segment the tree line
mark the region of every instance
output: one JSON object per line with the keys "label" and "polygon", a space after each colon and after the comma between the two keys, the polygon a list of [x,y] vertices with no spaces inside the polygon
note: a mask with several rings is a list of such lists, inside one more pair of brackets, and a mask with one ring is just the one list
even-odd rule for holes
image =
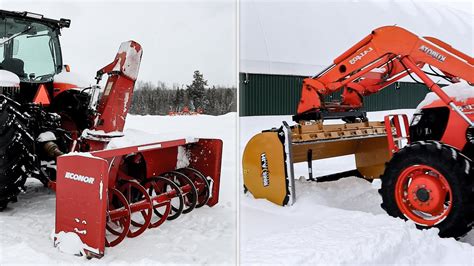
{"label": "tree line", "polygon": [[221,115],[230,112],[236,112],[236,87],[213,86],[209,86],[201,73],[198,70],[194,72],[192,84],[184,86],[178,84],[174,84],[170,86],[163,82],[159,82],[155,84],[148,82],[138,81],[135,86],[130,113],[144,115],[166,115],[170,113],[184,112],[189,111],[212,115]]}

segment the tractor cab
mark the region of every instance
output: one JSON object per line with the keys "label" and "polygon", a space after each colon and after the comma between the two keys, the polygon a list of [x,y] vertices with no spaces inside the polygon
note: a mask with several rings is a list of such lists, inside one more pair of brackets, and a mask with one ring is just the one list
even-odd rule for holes
{"label": "tractor cab", "polygon": [[50,97],[54,94],[53,81],[55,75],[63,71],[63,66],[61,50],[59,39],[60,31],[63,27],[69,27],[71,21],[64,19],[56,20],[44,18],[43,15],[27,12],[15,12],[0,10],[0,70],[7,71],[19,77],[21,90],[3,90],[2,93],[19,102],[32,102],[37,94],[41,85],[45,88]]}

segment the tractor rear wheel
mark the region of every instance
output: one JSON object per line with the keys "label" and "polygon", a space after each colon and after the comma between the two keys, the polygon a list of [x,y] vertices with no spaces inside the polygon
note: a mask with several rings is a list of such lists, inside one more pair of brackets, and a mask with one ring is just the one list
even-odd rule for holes
{"label": "tractor rear wheel", "polygon": [[472,161],[454,148],[436,141],[420,141],[408,145],[395,154],[386,167],[382,179],[382,186],[379,191],[383,201],[381,205],[390,216],[413,220],[419,228],[425,228],[436,227],[440,230],[439,235],[443,237],[460,237],[470,231],[473,220],[473,205],[474,201]]}
{"label": "tractor rear wheel", "polygon": [[22,189],[24,189],[24,185],[35,161],[34,150],[34,140],[28,132],[27,124],[29,119],[19,111],[19,105],[15,102],[0,95],[0,211],[6,208],[9,202],[15,202],[17,196]]}

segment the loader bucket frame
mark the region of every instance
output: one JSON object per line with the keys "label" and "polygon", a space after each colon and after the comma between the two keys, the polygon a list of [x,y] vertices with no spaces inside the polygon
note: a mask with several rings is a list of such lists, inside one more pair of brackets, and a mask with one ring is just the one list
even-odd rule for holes
{"label": "loader bucket frame", "polygon": [[252,193],[255,198],[264,198],[274,203],[282,206],[295,204],[296,194],[294,168],[295,163],[307,162],[310,180],[315,181],[323,179],[330,179],[338,175],[349,174],[345,172],[313,179],[312,161],[322,159],[353,154],[355,155],[356,170],[349,171],[350,174],[359,176],[369,179],[379,178],[382,174],[386,163],[390,158],[391,154],[387,137],[387,129],[391,136],[394,129],[388,119],[388,127],[382,122],[368,122],[340,125],[300,124],[290,127],[284,120],[281,128],[262,132],[254,136],[248,143],[245,148],[242,161],[244,185],[246,190]]}
{"label": "loader bucket frame", "polygon": [[[204,204],[212,207],[218,203],[222,153],[223,142],[218,139],[197,139],[191,138],[159,142],[122,148],[85,153],[72,153],[58,157],[57,172],[56,223],[55,231],[56,236],[61,233],[72,233],[78,235],[83,244],[84,253],[89,257],[103,257],[106,246],[112,246],[123,240],[124,236],[133,237],[143,232],[132,234],[131,230],[123,233],[123,237],[112,243],[106,241],[106,227],[111,219],[118,219],[122,216],[130,218],[134,211],[144,214],[143,205],[150,201],[154,204],[165,204],[169,198],[185,192],[186,186],[181,187],[177,190],[150,197],[147,202],[135,202],[126,207],[110,210],[111,196],[116,195],[123,178],[129,177],[121,172],[120,167],[125,158],[131,156],[142,159],[145,163],[146,173],[146,180],[124,180],[135,186],[163,173],[177,171],[187,166],[198,171],[207,178],[210,191],[208,199]],[[161,222],[151,226],[150,218],[146,218],[146,224],[143,228],[157,227]],[[170,215],[166,213],[164,219]]]}

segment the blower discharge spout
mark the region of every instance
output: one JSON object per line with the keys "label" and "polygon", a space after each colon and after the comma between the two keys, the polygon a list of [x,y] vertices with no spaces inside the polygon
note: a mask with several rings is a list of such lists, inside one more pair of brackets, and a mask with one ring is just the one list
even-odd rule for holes
{"label": "blower discharge spout", "polygon": [[96,80],[99,82],[104,74],[109,75],[102,96],[98,103],[97,110],[98,115],[95,120],[94,126],[92,130],[85,130],[82,134],[84,138],[88,140],[88,144],[91,145],[93,150],[103,149],[107,145],[111,138],[119,137],[123,136],[122,132],[125,124],[126,117],[130,107],[135,83],[137,78],[142,55],[142,50],[141,45],[133,41],[129,41],[121,44],[118,52],[113,62],[104,67],[97,72]]}

